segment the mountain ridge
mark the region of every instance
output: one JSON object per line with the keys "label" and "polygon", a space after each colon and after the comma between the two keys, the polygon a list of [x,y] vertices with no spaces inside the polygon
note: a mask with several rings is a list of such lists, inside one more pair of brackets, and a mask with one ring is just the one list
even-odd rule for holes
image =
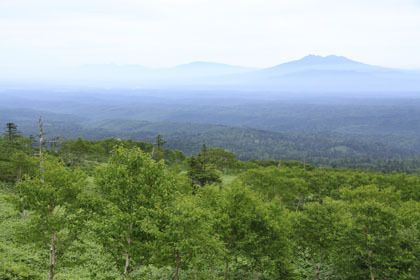
{"label": "mountain ridge", "polygon": [[90,65],[76,69],[67,73],[55,73],[46,79],[55,84],[63,84],[80,85],[94,87],[106,87],[164,89],[207,89],[250,90],[254,91],[259,90],[303,92],[314,91],[334,92],[389,91],[420,91],[420,70],[406,70],[372,65],[350,59],[344,56],[330,55],[326,56],[308,55],[296,60],[290,61],[262,69],[207,61],[196,61],[164,68],[150,68],[135,64],[114,64]]}

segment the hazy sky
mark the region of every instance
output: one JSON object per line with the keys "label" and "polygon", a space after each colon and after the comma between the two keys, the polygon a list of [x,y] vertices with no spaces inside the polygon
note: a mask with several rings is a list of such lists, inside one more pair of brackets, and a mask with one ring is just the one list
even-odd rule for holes
{"label": "hazy sky", "polygon": [[377,65],[408,68],[420,68],[420,0],[0,0],[0,68],[27,68],[100,63],[139,64],[153,67],[168,66],[200,60],[261,67],[270,66],[311,54],[327,55],[334,54]]}

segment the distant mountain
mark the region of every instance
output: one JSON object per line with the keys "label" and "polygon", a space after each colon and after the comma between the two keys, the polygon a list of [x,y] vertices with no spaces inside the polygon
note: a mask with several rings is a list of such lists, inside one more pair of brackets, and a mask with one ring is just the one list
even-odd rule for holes
{"label": "distant mountain", "polygon": [[267,73],[285,74],[293,72],[313,70],[332,70],[355,71],[360,71],[364,72],[376,70],[377,71],[386,71],[390,69],[377,66],[374,66],[355,61],[342,56],[329,55],[324,57],[315,55],[308,55],[299,60],[287,62],[279,65],[262,70]]}
{"label": "distant mountain", "polygon": [[264,69],[260,69],[231,65],[220,63],[198,61],[166,68],[150,68],[139,65],[125,65],[113,64],[87,65],[61,73],[51,73],[50,82],[57,85],[61,83],[71,86],[82,86],[111,88],[115,87],[122,88],[184,89],[203,90],[237,90],[297,92],[387,92],[391,91],[412,92],[420,92],[420,71],[395,69],[371,65],[349,59],[345,57],[332,55],[327,56],[309,55],[297,60],[288,62]]}
{"label": "distant mountain", "polygon": [[196,61],[198,62],[193,62],[186,64],[179,65],[165,70],[166,72],[175,76],[196,77],[201,76],[199,77],[214,76],[219,76],[231,74],[248,72],[256,70],[255,68],[245,67],[220,63],[208,62]]}
{"label": "distant mountain", "polygon": [[121,81],[133,83],[137,82],[141,82],[142,84],[150,82],[155,85],[160,83],[164,84],[171,83],[180,83],[190,82],[198,78],[203,78],[202,82],[207,78],[248,72],[256,70],[255,68],[251,68],[211,62],[204,62],[199,61],[165,68],[150,68],[140,65],[101,64],[87,65],[82,66],[75,74],[78,78],[95,80],[114,81],[116,82]]}
{"label": "distant mountain", "polygon": [[288,62],[264,69],[241,75],[236,75],[232,80],[227,82],[232,87],[278,91],[349,92],[384,91],[420,91],[420,77],[419,72],[381,67],[366,64],[349,59],[345,57],[332,55],[323,57],[315,55],[308,55],[299,60]]}

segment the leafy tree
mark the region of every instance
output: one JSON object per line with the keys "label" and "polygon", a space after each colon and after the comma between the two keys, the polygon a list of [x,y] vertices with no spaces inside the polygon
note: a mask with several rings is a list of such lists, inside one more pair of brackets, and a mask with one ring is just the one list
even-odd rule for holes
{"label": "leafy tree", "polygon": [[167,163],[169,165],[179,164],[183,163],[186,159],[186,157],[184,153],[178,150],[171,150],[165,149],[164,151],[164,155],[165,163]]}
{"label": "leafy tree", "polygon": [[38,169],[38,162],[37,158],[32,157],[21,151],[16,151],[11,157],[11,162],[14,169],[16,173],[16,181],[20,181],[25,174],[35,174],[37,169]]}
{"label": "leafy tree", "polygon": [[285,209],[279,206],[278,202],[271,204],[263,203],[261,199],[248,188],[239,183],[235,183],[229,186],[225,186],[221,189],[215,188],[204,188],[201,193],[204,205],[212,209],[215,221],[215,232],[221,239],[224,245],[226,252],[224,256],[225,267],[224,268],[224,279],[228,279],[230,266],[241,259],[245,259],[247,271],[257,274],[264,275],[270,279],[289,279],[292,275],[292,270],[290,264],[290,244],[288,240],[289,230],[289,225]]}
{"label": "leafy tree", "polygon": [[326,198],[323,203],[315,202],[305,204],[303,210],[297,213],[293,220],[294,235],[294,239],[297,245],[298,255],[309,261],[313,271],[314,278],[318,280],[322,274],[330,277],[333,272],[324,270],[324,266],[328,267],[328,264],[332,263],[334,256],[334,250],[337,250],[339,237],[342,232],[346,222],[349,218],[347,213],[344,211],[344,203],[340,201],[336,201]]}
{"label": "leafy tree", "polygon": [[238,161],[235,154],[231,152],[229,152],[221,148],[212,148],[207,150],[207,154],[208,160],[209,163],[214,165],[215,167],[216,168],[224,172],[226,172],[235,171],[238,167]]}
{"label": "leafy tree", "polygon": [[152,159],[150,155],[137,148],[128,149],[121,147],[114,149],[107,165],[99,169],[95,179],[101,196],[105,201],[106,205],[103,210],[103,215],[99,219],[98,229],[100,237],[99,241],[103,244],[105,249],[111,253],[118,265],[123,267],[122,270],[124,277],[128,277],[135,268],[143,264],[148,264],[155,253],[153,249],[155,241],[162,229],[166,210],[173,197],[176,190],[176,183],[164,164],[163,161],[157,162]]}
{"label": "leafy tree", "polygon": [[308,184],[303,178],[299,178],[300,170],[285,168],[279,168],[269,166],[271,167],[252,169],[247,171],[239,175],[239,179],[245,184],[250,186],[253,190],[258,192],[265,197],[265,200],[271,200],[276,197],[280,198],[283,204],[292,210],[296,210],[302,207],[306,197],[309,195]]}
{"label": "leafy tree", "polygon": [[400,195],[392,189],[388,188],[381,190],[374,185],[360,187],[353,190],[346,188],[341,190],[342,197],[347,203],[347,209],[350,213],[352,218],[344,231],[336,248],[337,253],[336,258],[337,264],[336,268],[345,279],[412,279],[410,276],[410,266],[407,266],[406,260],[411,259],[411,252],[403,249],[404,239],[400,231],[402,227],[396,208],[400,202]]}
{"label": "leafy tree", "polygon": [[222,249],[222,245],[218,238],[212,233],[213,218],[208,210],[200,206],[198,196],[189,196],[180,196],[167,212],[168,218],[164,228],[162,237],[160,240],[160,251],[162,256],[166,256],[166,262],[175,267],[175,271],[173,275],[173,279],[178,279],[180,269],[193,269],[194,273],[197,274],[197,270],[204,271],[212,264],[220,260],[220,252]]}
{"label": "leafy tree", "polygon": [[416,279],[420,273],[420,206],[420,202],[411,200],[412,201],[403,202],[397,210],[397,214],[403,227],[399,230],[399,235],[401,239],[401,247],[403,251],[404,259],[401,260],[405,271],[410,271],[409,275],[411,275],[412,279]]}
{"label": "leafy tree", "polygon": [[6,137],[0,137],[0,181],[15,182],[21,179],[24,174],[34,174],[36,164],[35,161],[36,161],[31,155],[32,149],[29,142],[29,139],[22,137],[15,138],[14,142],[9,141]]}
{"label": "leafy tree", "polygon": [[89,141],[81,138],[77,138],[76,140],[68,140],[60,144],[60,149],[67,164],[68,165],[80,165],[81,163],[87,156],[88,155],[90,146]]}
{"label": "leafy tree", "polygon": [[78,237],[88,216],[88,212],[85,207],[86,200],[83,196],[83,189],[86,184],[86,177],[81,171],[71,171],[66,169],[61,162],[53,158],[47,158],[43,164],[44,173],[39,173],[36,177],[32,178],[26,176],[17,186],[21,201],[17,201],[18,208],[25,204],[25,208],[30,210],[25,239],[35,242],[39,242],[46,250],[49,246],[49,268],[48,279],[54,279],[56,261]]}

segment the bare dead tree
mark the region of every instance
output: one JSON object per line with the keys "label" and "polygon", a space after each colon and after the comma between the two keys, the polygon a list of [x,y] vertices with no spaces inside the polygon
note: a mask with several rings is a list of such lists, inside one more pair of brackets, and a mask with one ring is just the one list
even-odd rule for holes
{"label": "bare dead tree", "polygon": [[43,151],[43,146],[44,146],[46,142],[44,139],[44,135],[48,134],[43,131],[43,127],[42,116],[40,116],[39,119],[39,149],[40,165],[41,177],[41,181],[43,181],[43,176],[42,174],[44,173],[43,164],[44,160]]}

